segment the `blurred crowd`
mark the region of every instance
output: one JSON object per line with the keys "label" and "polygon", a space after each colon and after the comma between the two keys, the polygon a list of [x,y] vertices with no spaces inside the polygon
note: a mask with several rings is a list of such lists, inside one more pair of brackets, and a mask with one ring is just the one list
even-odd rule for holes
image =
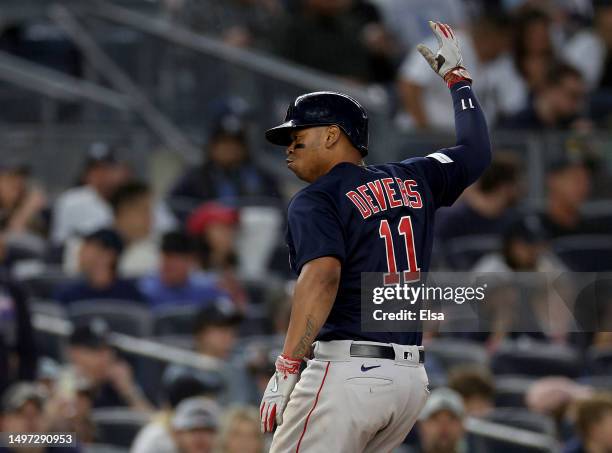
{"label": "blurred crowd", "polygon": [[530,130],[569,129],[584,131],[610,126],[612,79],[612,4],[607,0],[566,1],[562,0],[438,0],[425,2],[416,0],[235,0],[229,2],[177,0],[166,0],[167,13],[193,30],[218,37],[228,44],[245,48],[257,48],[304,66],[340,77],[351,84],[382,84],[395,101],[397,126],[410,130],[442,129],[453,130],[453,116],[444,85],[430,75],[430,68],[414,48],[420,41],[435,49],[436,44],[426,22],[432,19],[453,25],[457,29],[465,64],[477,76],[474,83],[490,123],[501,128]]}
{"label": "blurred crowd", "polygon": [[[55,197],[32,176],[29,163],[16,157],[0,163],[0,407],[2,432],[76,431],[81,451],[185,453],[264,452],[270,440],[259,433],[258,402],[271,374],[287,328],[293,282],[283,238],[285,207],[294,190],[254,158],[243,110],[229,104],[209,121],[199,164],[186,166],[162,192],[126,159],[127,151],[115,143],[97,142],[83,150],[78,176]],[[533,451],[527,447],[486,441],[469,430],[474,419],[506,425],[549,436],[567,452],[612,452],[612,284],[606,279],[580,281],[578,272],[612,272],[612,210],[609,204],[591,204],[592,197],[610,198],[610,177],[605,158],[579,143],[567,142],[566,147],[542,158],[545,192],[535,205],[527,194],[525,156],[511,149],[497,149],[490,169],[451,207],[438,211],[432,271],[462,271],[471,276],[497,276],[489,291],[491,332],[425,333],[426,365],[433,390],[417,425],[398,452],[436,453]],[[612,125],[612,1],[340,0],[163,0],[164,13],[199,32],[215,35],[232,46],[262,49],[311,68],[334,74],[352,84],[379,83],[395,98],[395,125],[410,130],[453,129],[452,110],[445,87],[412,49],[421,41],[435,48],[425,21],[431,18],[455,25],[479,96],[492,125],[511,130],[573,130],[581,134]],[[0,48],[36,60],[36,53],[26,55],[19,29],[6,29],[0,38]],[[554,294],[530,282],[516,283],[530,272],[541,272],[555,279]],[[203,360],[201,367],[180,358],[184,350]],[[57,334],[49,320],[69,322],[70,328]],[[128,345],[152,340],[135,353]]]}

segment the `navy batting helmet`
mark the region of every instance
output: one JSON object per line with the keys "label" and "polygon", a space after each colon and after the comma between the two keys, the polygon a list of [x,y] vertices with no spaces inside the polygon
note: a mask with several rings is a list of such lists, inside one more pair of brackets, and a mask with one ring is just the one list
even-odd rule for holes
{"label": "navy batting helmet", "polygon": [[346,134],[350,141],[360,152],[363,157],[368,154],[368,117],[364,108],[355,100],[346,94],[324,91],[310,93],[299,96],[289,107],[283,123],[266,131],[266,137],[272,144],[287,146],[291,144],[292,140],[290,135],[293,130],[304,128],[328,125],[336,125]]}

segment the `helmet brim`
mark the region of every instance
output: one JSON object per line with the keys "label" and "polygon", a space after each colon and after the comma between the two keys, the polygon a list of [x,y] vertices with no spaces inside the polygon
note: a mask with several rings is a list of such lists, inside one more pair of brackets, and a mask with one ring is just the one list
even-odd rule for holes
{"label": "helmet brim", "polygon": [[288,121],[266,131],[265,136],[268,141],[273,144],[281,146],[289,146],[292,141],[291,136],[291,132],[297,128],[293,121]]}
{"label": "helmet brim", "polygon": [[298,124],[294,121],[290,120],[266,131],[265,134],[266,139],[272,144],[284,146],[289,146],[292,142],[291,133],[296,130],[317,127],[328,126],[334,123],[322,123],[302,124]]}

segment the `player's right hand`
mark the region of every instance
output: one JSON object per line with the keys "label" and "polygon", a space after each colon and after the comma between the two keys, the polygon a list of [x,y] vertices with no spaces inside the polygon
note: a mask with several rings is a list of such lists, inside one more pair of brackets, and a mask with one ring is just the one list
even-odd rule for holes
{"label": "player's right hand", "polygon": [[289,397],[298,380],[301,361],[300,359],[294,359],[280,354],[275,363],[276,370],[269,382],[263,396],[260,406],[261,430],[264,433],[274,431],[274,425],[281,425],[283,421],[282,416],[289,399]]}
{"label": "player's right hand", "polygon": [[459,43],[454,31],[448,25],[437,22],[429,21],[429,25],[437,39],[439,46],[435,55],[432,50],[422,44],[417,45],[417,49],[423,56],[435,72],[443,78],[447,83],[449,87],[453,84],[463,80],[472,81],[471,77],[467,71],[463,66],[463,58],[460,50]]}

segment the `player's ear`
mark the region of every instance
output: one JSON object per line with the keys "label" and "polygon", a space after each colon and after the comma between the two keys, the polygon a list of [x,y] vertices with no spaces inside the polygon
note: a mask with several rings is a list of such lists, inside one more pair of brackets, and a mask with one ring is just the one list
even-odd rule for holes
{"label": "player's ear", "polygon": [[341,135],[341,131],[339,127],[335,125],[330,125],[332,126],[328,126],[325,139],[325,144],[327,148],[330,148],[336,143],[340,140]]}

